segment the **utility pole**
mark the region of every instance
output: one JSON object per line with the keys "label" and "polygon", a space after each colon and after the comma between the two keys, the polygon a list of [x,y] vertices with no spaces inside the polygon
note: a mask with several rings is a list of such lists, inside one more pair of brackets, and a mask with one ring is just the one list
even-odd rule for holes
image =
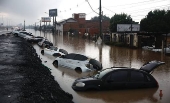
{"label": "utility pole", "polygon": [[131,20],[131,34],[132,32],[132,18]]}
{"label": "utility pole", "polygon": [[24,32],[25,30],[25,19],[24,21]]}
{"label": "utility pole", "polygon": [[101,8],[101,0],[100,0],[99,9],[99,18],[100,22],[99,20],[100,24],[100,36],[102,39],[102,21]]}
{"label": "utility pole", "polygon": [[35,23],[35,31],[36,29],[36,21]]}
{"label": "utility pole", "polygon": [[99,26],[100,32],[100,34],[97,40],[97,44],[102,44],[102,37],[103,39],[102,32],[102,21],[101,8],[101,0],[99,2],[99,20],[100,28]]}
{"label": "utility pole", "polygon": [[41,30],[41,19],[40,21],[40,32]]}

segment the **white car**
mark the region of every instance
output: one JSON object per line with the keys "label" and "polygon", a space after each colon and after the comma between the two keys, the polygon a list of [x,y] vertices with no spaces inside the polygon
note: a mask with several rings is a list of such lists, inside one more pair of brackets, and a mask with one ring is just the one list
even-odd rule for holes
{"label": "white car", "polygon": [[72,53],[58,57],[54,60],[53,65],[57,67],[59,66],[63,66],[64,67],[73,69],[77,71],[83,72],[95,70],[101,70],[102,68],[102,64],[98,61],[94,59],[92,59],[86,56],[79,54]]}
{"label": "white car", "polygon": [[27,36],[32,36],[34,35],[30,35],[33,33],[29,33],[25,31],[13,31],[13,34],[16,36],[23,37],[23,38]]}
{"label": "white car", "polygon": [[52,43],[46,39],[42,39],[42,41],[38,42],[38,45],[41,47],[48,47],[53,46],[53,43]]}
{"label": "white car", "polygon": [[44,48],[44,50],[41,50],[42,55],[43,54],[47,54],[55,56],[60,56],[68,54],[68,52],[66,50],[62,49],[52,46],[48,48]]}

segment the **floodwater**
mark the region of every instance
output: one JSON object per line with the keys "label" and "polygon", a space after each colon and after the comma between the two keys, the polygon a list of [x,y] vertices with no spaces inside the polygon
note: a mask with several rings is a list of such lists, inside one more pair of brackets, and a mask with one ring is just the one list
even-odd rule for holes
{"label": "floodwater", "polygon": [[[156,52],[148,51],[140,49],[132,49],[112,46],[102,45],[96,45],[94,41],[81,39],[66,36],[58,35],[52,35],[51,33],[47,32],[46,33],[32,30],[33,29],[30,29],[26,31],[28,31],[33,33],[33,35],[38,36],[43,36],[45,37],[52,42],[56,46],[66,50],[70,53],[78,53],[83,54],[87,56],[89,56],[98,60],[103,63],[103,68],[106,68],[114,66],[123,66],[135,68],[139,68],[146,62],[153,60],[157,60],[165,62],[166,64],[159,67],[152,74],[158,82],[160,87],[156,88],[143,89],[127,90],[122,90],[100,91],[96,91],[78,92],[74,91],[71,87],[71,86],[75,79],[79,78],[80,77],[87,76],[95,74],[95,72],[78,73],[73,70],[67,68],[59,67],[57,68],[53,66],[52,62],[54,61],[55,57],[48,55],[41,55],[40,51],[43,49],[36,45],[33,46],[36,50],[41,59],[42,57],[43,64],[51,68],[52,75],[54,76],[56,81],[60,84],[61,88],[66,91],[73,95],[73,101],[76,103],[170,103],[170,56],[164,56],[163,54]],[[160,90],[162,90],[163,95],[160,95]]]}

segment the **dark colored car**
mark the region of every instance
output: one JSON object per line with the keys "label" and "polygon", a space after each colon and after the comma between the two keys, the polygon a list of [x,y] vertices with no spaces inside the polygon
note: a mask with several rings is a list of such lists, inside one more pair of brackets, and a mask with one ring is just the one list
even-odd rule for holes
{"label": "dark colored car", "polygon": [[93,89],[97,90],[118,89],[126,89],[143,88],[147,88],[158,87],[158,83],[154,77],[150,74],[155,68],[163,64],[165,64],[164,62],[156,61],[152,61],[143,65],[140,69],[136,69],[127,67],[114,67],[105,69],[96,74],[96,75],[89,77],[80,78],[76,80],[75,81],[72,85],[72,88],[75,90],[84,90]]}
{"label": "dark colored car", "polygon": [[44,38],[45,37],[38,36],[36,37],[34,37],[26,39],[27,41],[33,43],[31,42],[36,43],[37,43],[43,40]]}
{"label": "dark colored car", "polygon": [[52,44],[54,43],[52,43],[46,39],[42,39],[42,41],[38,42],[38,45],[41,47],[46,47],[46,48],[54,45]]}

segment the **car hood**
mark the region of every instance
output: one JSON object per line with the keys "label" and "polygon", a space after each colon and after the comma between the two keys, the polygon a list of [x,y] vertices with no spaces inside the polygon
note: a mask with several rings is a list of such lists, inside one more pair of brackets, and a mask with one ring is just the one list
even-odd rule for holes
{"label": "car hood", "polygon": [[96,78],[90,77],[82,77],[84,78],[80,78],[75,81],[80,82],[82,82],[94,80],[98,80]]}
{"label": "car hood", "polygon": [[145,71],[149,73],[159,66],[165,64],[165,62],[158,61],[154,60],[156,61],[151,61],[144,64],[140,69],[141,70]]}

